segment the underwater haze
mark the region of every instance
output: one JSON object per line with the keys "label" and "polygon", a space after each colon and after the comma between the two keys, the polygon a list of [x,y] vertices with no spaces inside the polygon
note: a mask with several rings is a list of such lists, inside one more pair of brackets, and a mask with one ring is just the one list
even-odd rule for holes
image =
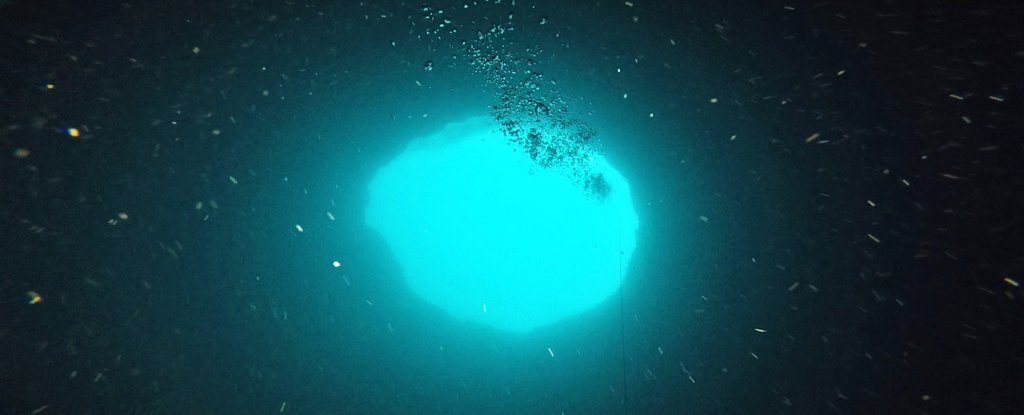
{"label": "underwater haze", "polygon": [[0,414],[709,414],[1020,413],[1024,405],[1024,183],[1021,167],[1024,7],[1004,2],[812,2],[448,0],[429,1],[8,1],[0,6]]}

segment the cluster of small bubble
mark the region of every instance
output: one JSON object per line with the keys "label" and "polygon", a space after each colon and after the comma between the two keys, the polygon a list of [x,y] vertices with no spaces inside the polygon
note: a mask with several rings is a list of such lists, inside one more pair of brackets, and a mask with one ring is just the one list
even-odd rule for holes
{"label": "cluster of small bubble", "polygon": [[423,34],[429,37],[439,38],[445,34],[455,34],[457,31],[451,19],[446,17],[443,9],[436,9],[425,3],[420,8],[422,13],[424,22],[427,23]]}
{"label": "cluster of small bubble", "polygon": [[[533,46],[516,52],[516,45],[506,36],[516,30],[514,13],[509,12],[496,22],[492,21],[488,28],[476,30],[475,35],[460,42],[461,61],[467,62],[473,71],[481,75],[486,83],[495,88],[496,102],[490,109],[491,114],[499,124],[502,132],[516,151],[523,150],[539,168],[554,169],[567,176],[594,198],[604,199],[609,191],[608,184],[600,173],[595,173],[591,167],[593,158],[597,154],[596,131],[585,122],[570,115],[566,102],[555,88],[556,82],[546,80],[542,72],[536,70],[540,49]],[[467,33],[459,30],[454,22],[442,10],[423,4],[421,10],[428,27],[426,34],[438,38],[444,34]],[[428,61],[423,69],[430,71],[433,67],[433,63]],[[496,0],[491,4],[500,4],[502,0]],[[539,24],[548,23],[545,17]]]}

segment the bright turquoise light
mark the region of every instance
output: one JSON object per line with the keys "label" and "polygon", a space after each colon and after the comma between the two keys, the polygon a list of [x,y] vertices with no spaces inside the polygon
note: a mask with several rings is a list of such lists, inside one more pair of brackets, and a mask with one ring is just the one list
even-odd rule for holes
{"label": "bright turquoise light", "polygon": [[616,291],[634,248],[638,219],[633,208],[627,181],[600,156],[594,156],[590,170],[603,176],[610,190],[605,197],[594,197],[562,172],[537,167],[523,151],[514,151],[491,117],[478,117],[445,126],[439,133],[412,141],[404,152],[379,171],[369,186],[369,201],[365,213],[366,222],[383,236],[400,264],[412,291],[460,320],[471,320],[507,330],[524,332],[591,308]]}

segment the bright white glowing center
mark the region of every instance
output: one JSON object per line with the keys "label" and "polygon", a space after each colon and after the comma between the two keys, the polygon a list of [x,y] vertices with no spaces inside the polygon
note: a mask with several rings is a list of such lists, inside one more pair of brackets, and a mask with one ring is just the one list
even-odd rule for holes
{"label": "bright white glowing center", "polygon": [[366,223],[384,237],[400,265],[412,291],[461,320],[472,320],[503,329],[524,332],[591,308],[616,291],[634,248],[638,219],[632,205],[628,182],[600,156],[593,157],[592,171],[602,175],[609,191],[605,197],[594,197],[559,171],[536,167],[523,151],[514,151],[499,131],[497,123],[489,117],[478,117],[445,126],[439,133],[412,141],[404,152],[379,171],[369,186],[369,200],[365,213]]}

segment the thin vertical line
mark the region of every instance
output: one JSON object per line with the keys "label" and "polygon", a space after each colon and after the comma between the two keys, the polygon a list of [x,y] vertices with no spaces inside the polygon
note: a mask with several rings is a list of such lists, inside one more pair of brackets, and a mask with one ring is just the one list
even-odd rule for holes
{"label": "thin vertical line", "polygon": [[625,348],[624,325],[624,278],[622,264],[622,257],[623,255],[621,243],[622,239],[621,226],[621,217],[618,224],[619,247],[620,251],[618,256],[619,258],[619,265],[620,283],[619,287],[620,301],[620,341],[622,372],[623,415],[628,413],[628,396],[626,376],[626,357]]}
{"label": "thin vertical line", "polygon": [[[623,408],[623,414],[628,413],[628,398],[626,376],[626,358],[625,349],[624,326],[624,312],[622,288],[620,284],[620,326],[622,371]],[[621,253],[620,255],[620,264],[621,262]]]}

